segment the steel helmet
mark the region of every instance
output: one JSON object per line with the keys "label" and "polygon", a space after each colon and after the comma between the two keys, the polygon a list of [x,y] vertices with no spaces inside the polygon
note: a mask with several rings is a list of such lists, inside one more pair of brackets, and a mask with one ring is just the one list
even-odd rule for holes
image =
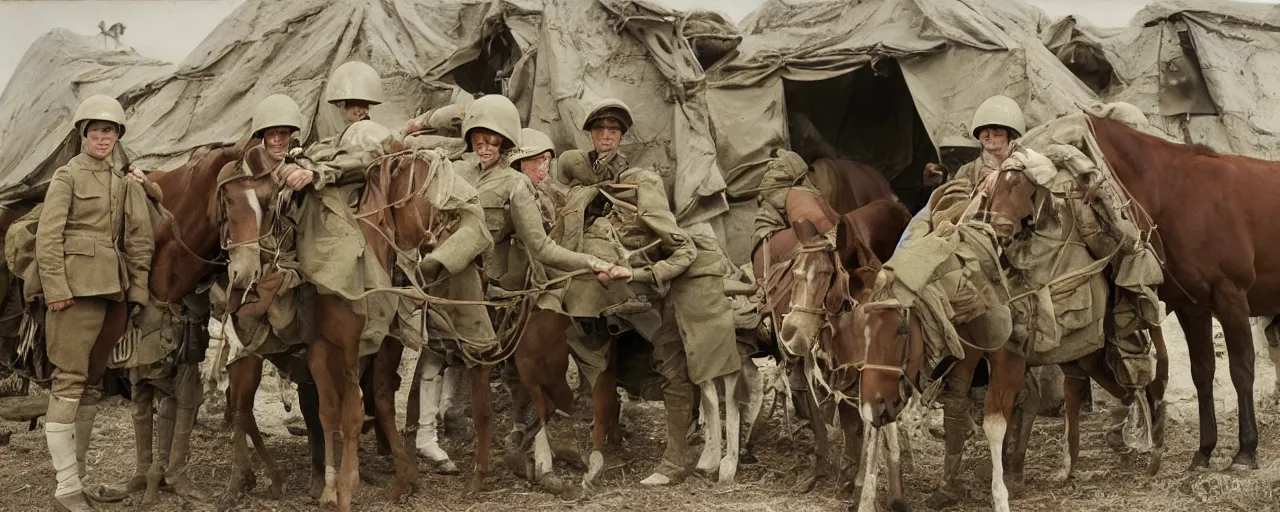
{"label": "steel helmet", "polygon": [[391,130],[371,120],[361,120],[350,125],[342,134],[338,143],[338,148],[349,151],[366,151],[381,148],[384,142],[393,137]]}
{"label": "steel helmet", "polygon": [[288,96],[281,94],[273,94],[262,100],[255,106],[252,117],[251,130],[254,136],[260,136],[262,130],[274,127],[288,127],[295,131],[301,131],[302,119],[301,111],[297,103]]}
{"label": "steel helmet", "polygon": [[114,123],[118,126],[119,136],[123,138],[126,128],[124,111],[121,105],[115,98],[100,94],[91,96],[82,101],[75,112],[73,124],[82,137],[86,136],[86,130],[91,121],[105,121]]}
{"label": "steel helmet", "polygon": [[981,129],[990,126],[1003,127],[1012,131],[1009,139],[1016,139],[1025,133],[1025,121],[1023,113],[1019,105],[1011,98],[1001,95],[995,95],[984,101],[976,110],[971,127],[971,133],[976,140]]}
{"label": "steel helmet", "polygon": [[549,137],[542,132],[531,128],[524,128],[521,132],[523,142],[523,146],[509,156],[514,168],[520,160],[536,156],[549,151],[555,156],[555,150],[554,145]]}
{"label": "steel helmet", "polygon": [[325,101],[334,104],[341,102],[353,100],[367,102],[372,106],[383,102],[384,93],[381,79],[377,72],[368,64],[358,61],[350,61],[339,66],[331,75],[326,88]]}
{"label": "steel helmet", "polygon": [[950,148],[981,148],[981,144],[974,139],[957,135],[951,135],[949,136],[944,136],[938,146],[939,149]]}
{"label": "steel helmet", "polygon": [[495,133],[504,138],[503,149],[514,149],[522,146],[521,135],[521,123],[519,113],[515,105],[507,97],[494,94],[479,98],[463,109],[462,135],[466,143],[467,151],[475,151],[472,147],[471,132],[476,129],[485,129]]}
{"label": "steel helmet", "polygon": [[629,131],[633,123],[633,119],[631,110],[625,103],[618,99],[608,98],[598,102],[589,110],[582,123],[582,130],[586,131],[590,130],[590,125],[598,119],[608,118],[612,118],[618,121],[621,125],[622,131],[624,134]]}

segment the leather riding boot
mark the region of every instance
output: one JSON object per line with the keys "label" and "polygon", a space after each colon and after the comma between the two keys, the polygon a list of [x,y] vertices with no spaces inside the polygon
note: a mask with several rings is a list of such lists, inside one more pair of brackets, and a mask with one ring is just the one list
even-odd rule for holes
{"label": "leather riding boot", "polygon": [[147,473],[153,461],[153,436],[154,390],[149,384],[132,386],[133,422],[135,430],[136,465],[134,475],[123,481],[96,489],[86,489],[94,501],[118,502],[131,494],[145,490],[147,486]]}
{"label": "leather riding boot", "polygon": [[686,434],[692,420],[692,393],[693,385],[687,382],[676,384],[668,382],[663,391],[667,422],[666,447],[660,463],[653,475],[641,482],[647,485],[674,485],[682,482],[689,474],[689,452]]}
{"label": "leather riding boot", "polygon": [[187,407],[185,401],[179,401],[175,413],[167,466],[164,471],[164,481],[177,495],[200,501],[208,501],[208,495],[187,476],[186,469],[190,452],[191,435],[196,419],[198,407]]}
{"label": "leather riding boot", "polygon": [[46,422],[45,431],[49,451],[55,471],[57,484],[54,496],[55,502],[61,510],[73,512],[91,512],[95,510],[84,496],[76,457],[77,447],[74,424]]}
{"label": "leather riding boot", "polygon": [[176,413],[176,400],[171,397],[164,397],[161,401],[159,414],[155,421],[156,431],[158,435],[158,446],[155,452],[154,460],[146,470],[145,479],[145,488],[146,492],[143,499],[143,504],[150,504],[157,501],[161,482],[164,478],[170,457],[174,436]]}

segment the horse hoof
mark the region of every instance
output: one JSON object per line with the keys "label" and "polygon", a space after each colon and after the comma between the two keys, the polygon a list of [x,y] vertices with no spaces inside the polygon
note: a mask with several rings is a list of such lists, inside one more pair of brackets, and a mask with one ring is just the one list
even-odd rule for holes
{"label": "horse hoof", "polygon": [[315,499],[320,499],[324,491],[325,485],[323,477],[318,478],[312,478],[308,491],[309,496]]}
{"label": "horse hoof", "polygon": [[319,501],[321,508],[336,508],[337,502],[336,491],[332,487],[326,486],[322,492]]}
{"label": "horse hoof", "polygon": [[719,468],[718,479],[720,484],[729,486],[734,485],[736,477],[736,472],[738,465],[738,461],[727,458],[721,460]]}
{"label": "horse hoof", "polygon": [[1070,481],[1074,476],[1073,472],[1069,471],[1067,468],[1063,468],[1056,472],[1053,478],[1054,482],[1063,483]]}
{"label": "horse hoof", "polygon": [[289,433],[294,436],[303,437],[307,436],[308,434],[306,427],[302,424],[290,424],[285,427]]}
{"label": "horse hoof", "polygon": [[1157,450],[1151,452],[1146,474],[1150,477],[1153,477],[1157,475],[1160,469],[1162,461],[1162,452],[1157,449]]}
{"label": "horse hoof", "polygon": [[269,490],[268,496],[271,498],[269,499],[278,500],[284,497],[283,489],[283,482],[273,482]]}
{"label": "horse hoof", "polygon": [[604,461],[602,453],[594,451],[589,455],[588,468],[583,480],[584,487],[590,487],[603,469]]}
{"label": "horse hoof", "polygon": [[664,486],[672,484],[672,480],[667,476],[660,473],[654,473],[640,482],[641,485],[650,486]]}
{"label": "horse hoof", "polygon": [[750,451],[743,451],[740,455],[739,459],[741,464],[756,464],[759,462],[757,457]]}
{"label": "horse hoof", "polygon": [[438,474],[445,475],[455,475],[460,474],[460,470],[452,460],[447,459],[442,461],[430,461],[433,466],[433,471]]}
{"label": "horse hoof", "polygon": [[952,493],[938,488],[930,497],[926,502],[926,506],[934,510],[938,510],[950,507],[959,503],[960,499]]}
{"label": "horse hoof", "polygon": [[484,476],[480,473],[476,472],[478,473],[473,473],[473,475],[468,486],[468,493],[474,494],[483,491]]}
{"label": "horse hoof", "polygon": [[388,491],[388,501],[399,504],[403,504],[411,486],[407,482],[395,481]]}
{"label": "horse hoof", "polygon": [[909,512],[909,507],[906,501],[902,499],[894,499],[890,505],[890,509],[894,512]]}
{"label": "horse hoof", "polygon": [[1209,465],[1210,457],[1201,452],[1197,451],[1194,456],[1187,470],[1187,471],[1192,472],[1194,471],[1208,469]]}
{"label": "horse hoof", "polygon": [[572,486],[566,485],[562,479],[558,477],[555,473],[549,472],[537,478],[538,484],[543,488],[553,494],[560,495],[573,488]]}
{"label": "horse hoof", "polygon": [[1242,452],[1238,452],[1233,459],[1231,467],[1231,471],[1238,471],[1257,470],[1259,467],[1256,458],[1253,454],[1247,454]]}

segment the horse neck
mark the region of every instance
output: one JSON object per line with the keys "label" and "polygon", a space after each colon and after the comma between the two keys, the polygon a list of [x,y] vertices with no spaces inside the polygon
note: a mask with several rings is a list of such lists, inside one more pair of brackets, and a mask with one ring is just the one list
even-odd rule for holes
{"label": "horse neck", "polygon": [[[224,163],[224,158],[216,158],[211,166],[205,159],[161,174],[154,179],[164,193],[163,205],[174,217],[166,221],[157,232],[150,284],[151,293],[159,300],[172,303],[192,292],[211,267],[200,258],[210,256],[218,246],[218,231],[214,221],[208,214],[210,203],[216,199],[217,176]],[[183,238],[177,241],[174,228],[168,223],[173,223]]]}
{"label": "horse neck", "polygon": [[[1177,160],[1188,155],[1185,148],[1141,133],[1117,121],[1094,118],[1094,125],[1097,143],[1106,162],[1129,196],[1158,224],[1162,211],[1161,188],[1177,180],[1170,180],[1170,174],[1178,171]],[[1138,152],[1136,148],[1149,148],[1149,151]]]}

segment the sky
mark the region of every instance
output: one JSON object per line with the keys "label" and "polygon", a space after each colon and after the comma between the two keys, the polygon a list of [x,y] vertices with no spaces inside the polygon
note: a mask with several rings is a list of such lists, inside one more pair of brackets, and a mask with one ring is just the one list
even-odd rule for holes
{"label": "sky", "polygon": [[[143,55],[172,63],[178,63],[205,38],[227,14],[244,0],[156,0],[0,1],[0,84],[6,84],[29,45],[42,35],[55,28],[67,28],[82,34],[98,34],[98,21],[105,21],[108,26],[118,21],[127,25],[121,42],[134,48]],[[1076,14],[1099,26],[1110,27],[1125,26],[1132,15],[1152,0],[1023,0],[1053,15]],[[698,8],[721,11],[737,22],[759,5],[763,0],[656,0],[676,9]],[[1263,3],[1280,3],[1280,0],[1245,0]]]}

